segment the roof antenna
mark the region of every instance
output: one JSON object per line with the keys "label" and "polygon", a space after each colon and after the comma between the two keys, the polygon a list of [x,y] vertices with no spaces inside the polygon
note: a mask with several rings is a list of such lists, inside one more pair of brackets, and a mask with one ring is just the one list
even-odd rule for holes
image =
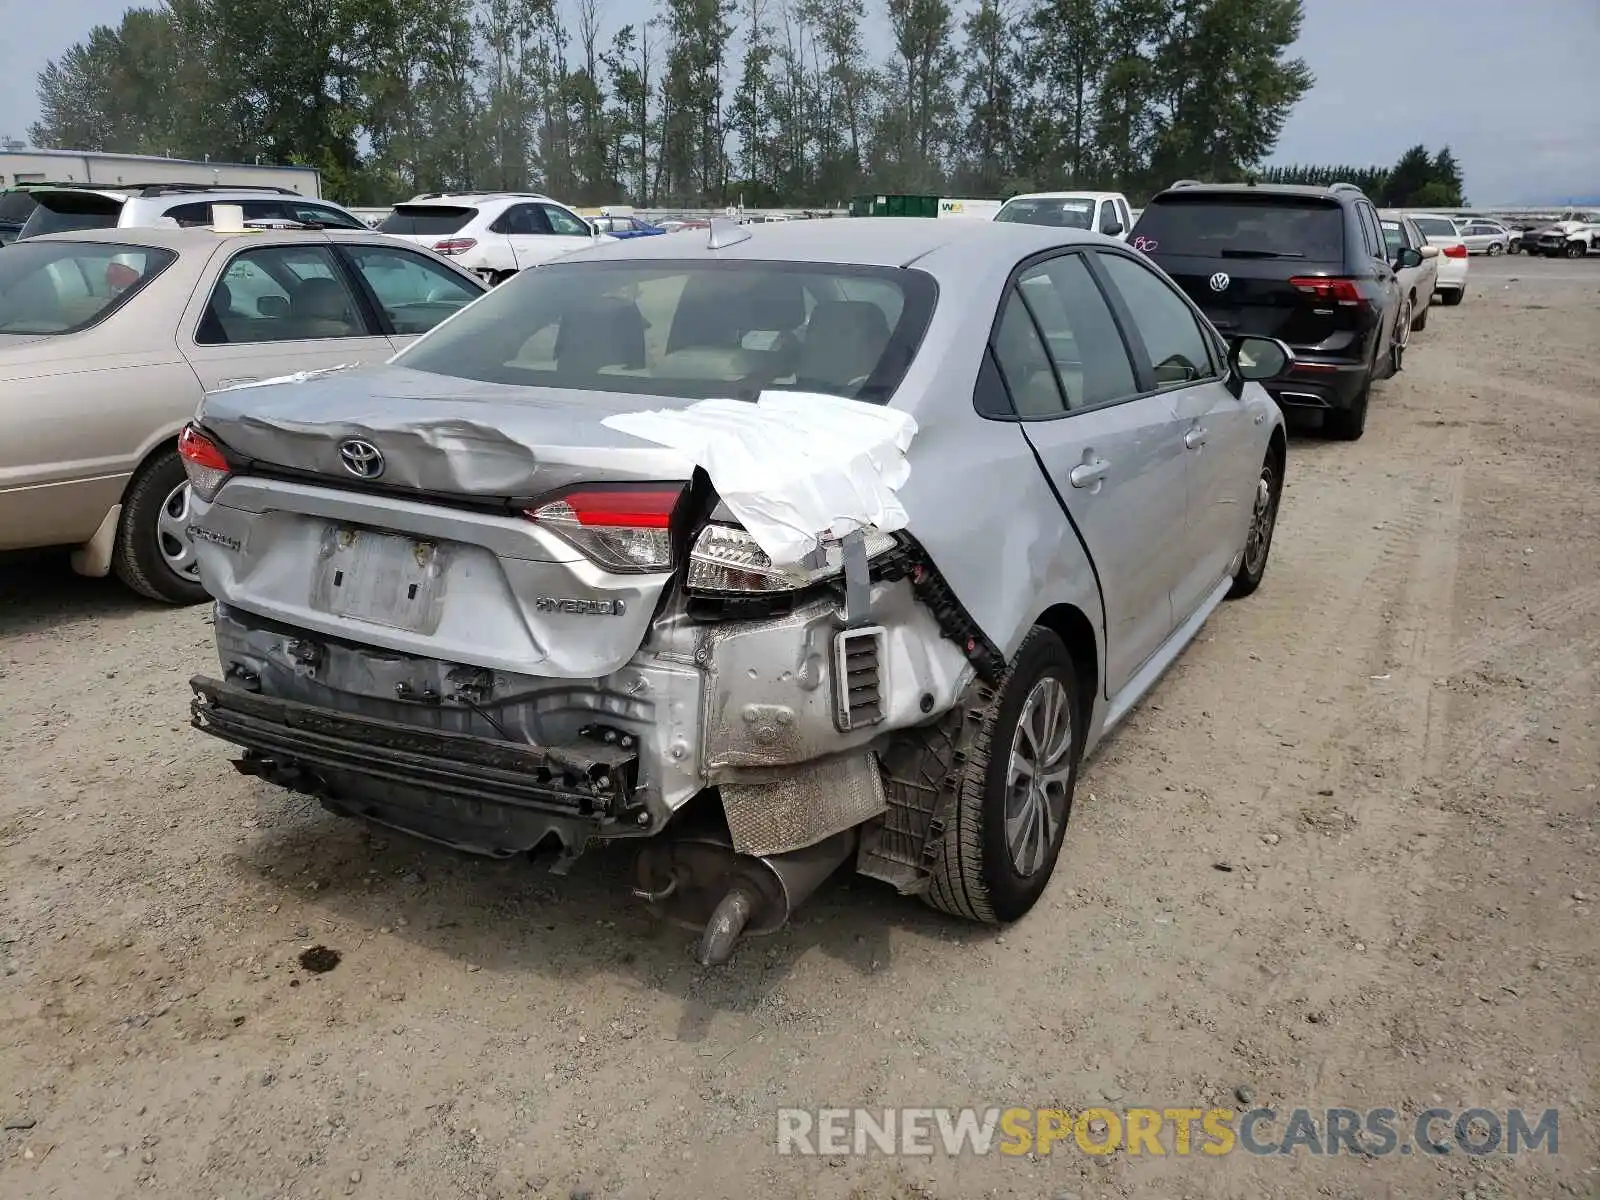
{"label": "roof antenna", "polygon": [[749,229],[726,217],[714,216],[709,219],[707,248],[714,250],[719,250],[747,240],[752,236]]}

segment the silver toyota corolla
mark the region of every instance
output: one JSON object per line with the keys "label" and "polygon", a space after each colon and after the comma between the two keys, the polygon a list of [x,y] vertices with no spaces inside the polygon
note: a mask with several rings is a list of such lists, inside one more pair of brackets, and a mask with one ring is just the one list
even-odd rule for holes
{"label": "silver toyota corolla", "polygon": [[[216,599],[221,678],[193,679],[195,724],[245,749],[238,769],[317,796],[332,809],[490,856],[551,851],[559,871],[593,839],[637,840],[636,894],[703,933],[702,960],[724,960],[741,931],[767,932],[841,863],[967,919],[1015,921],[1041,896],[1062,847],[1079,762],[1155,681],[1225,597],[1252,593],[1265,571],[1286,464],[1283,419],[1259,383],[1291,364],[1283,344],[1258,337],[1225,342],[1161,271],[1117,241],[1084,231],[979,222],[857,218],[634,240],[523,273],[427,334],[388,363],[209,394],[184,440],[202,581]],[[891,496],[904,518],[832,525],[847,503],[803,529],[813,543],[801,561],[775,561],[770,528],[738,513],[803,512],[806,492],[851,497],[890,478],[889,449],[842,447],[852,486],[834,488],[824,433],[798,435],[811,408],[914,427]],[[728,427],[753,446],[735,483]],[[640,429],[691,430],[681,443]],[[766,506],[749,474],[772,479]]]}

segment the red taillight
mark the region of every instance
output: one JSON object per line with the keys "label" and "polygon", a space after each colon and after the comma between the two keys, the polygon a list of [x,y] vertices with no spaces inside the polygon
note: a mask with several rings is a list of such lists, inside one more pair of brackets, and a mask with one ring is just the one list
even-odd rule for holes
{"label": "red taillight", "polygon": [[652,572],[669,570],[672,565],[670,520],[683,491],[682,484],[632,486],[605,486],[579,487],[524,513],[528,518],[553,530],[602,566],[618,572]]}
{"label": "red taillight", "polygon": [[1448,246],[1442,248],[1442,254],[1446,257],[1455,259],[1468,257],[1468,250],[1465,244],[1457,244]]}
{"label": "red taillight", "polygon": [[454,255],[463,253],[473,248],[476,244],[476,240],[472,238],[451,238],[441,240],[435,243],[432,248],[436,252],[446,255]]}
{"label": "red taillight", "polygon": [[227,478],[230,470],[228,461],[216,443],[193,426],[188,424],[180,433],[178,440],[178,451],[193,491],[208,502],[213,499]]}
{"label": "red taillight", "polygon": [[1341,305],[1355,306],[1366,303],[1354,279],[1331,277],[1292,277],[1289,282],[1297,291],[1320,300],[1336,302]]}

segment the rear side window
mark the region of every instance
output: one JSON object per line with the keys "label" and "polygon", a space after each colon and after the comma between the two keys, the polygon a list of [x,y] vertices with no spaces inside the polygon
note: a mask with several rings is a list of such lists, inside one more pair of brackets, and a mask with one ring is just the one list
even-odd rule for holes
{"label": "rear side window", "polygon": [[194,340],[201,345],[237,344],[372,336],[364,314],[327,247],[309,245],[264,247],[243,251],[234,256],[215,286]]}
{"label": "rear side window", "polygon": [[58,243],[22,241],[10,246],[0,256],[0,334],[64,334],[77,332],[95,325],[135,296],[147,283],[175,260],[176,255],[164,249],[111,243],[83,242]]}
{"label": "rear side window", "polygon": [[62,192],[32,193],[36,204],[26,221],[18,237],[27,238],[52,233],[117,227],[124,202],[116,198],[88,192]]}
{"label": "rear side window", "polygon": [[1337,203],[1308,198],[1277,196],[1173,196],[1154,200],[1142,213],[1134,233],[1133,245],[1151,254],[1207,257],[1272,258],[1300,259],[1323,263],[1341,263],[1344,256],[1344,214]]}
{"label": "rear side window", "polygon": [[0,191],[0,224],[20,226],[32,212],[36,204],[29,193],[24,191]]}
{"label": "rear side window", "polygon": [[556,263],[525,271],[490,292],[394,360],[411,369],[488,382],[690,398],[754,396],[764,389],[808,390],[881,404],[890,398],[912,361],[934,307],[936,284],[920,270],[744,260],[721,263],[618,259],[604,262]]}
{"label": "rear side window", "polygon": [[403,235],[422,236],[439,236],[453,234],[465,227],[476,214],[477,210],[471,207],[440,205],[399,205],[377,226],[380,232]]}

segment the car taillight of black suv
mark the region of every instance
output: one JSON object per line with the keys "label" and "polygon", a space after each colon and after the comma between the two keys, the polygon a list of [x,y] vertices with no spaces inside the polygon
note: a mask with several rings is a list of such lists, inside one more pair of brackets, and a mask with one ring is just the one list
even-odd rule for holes
{"label": "car taillight of black suv", "polygon": [[1356,186],[1346,184],[1318,187],[1243,184],[1213,185],[1183,182],[1156,195],[1143,210],[1128,243],[1148,256],[1190,295],[1224,337],[1257,334],[1282,339],[1296,352],[1292,369],[1264,385],[1281,406],[1321,411],[1324,432],[1346,440],[1362,436],[1372,382],[1400,371],[1412,315],[1395,271],[1421,264],[1420,252],[1403,247],[1391,263],[1375,208]]}

